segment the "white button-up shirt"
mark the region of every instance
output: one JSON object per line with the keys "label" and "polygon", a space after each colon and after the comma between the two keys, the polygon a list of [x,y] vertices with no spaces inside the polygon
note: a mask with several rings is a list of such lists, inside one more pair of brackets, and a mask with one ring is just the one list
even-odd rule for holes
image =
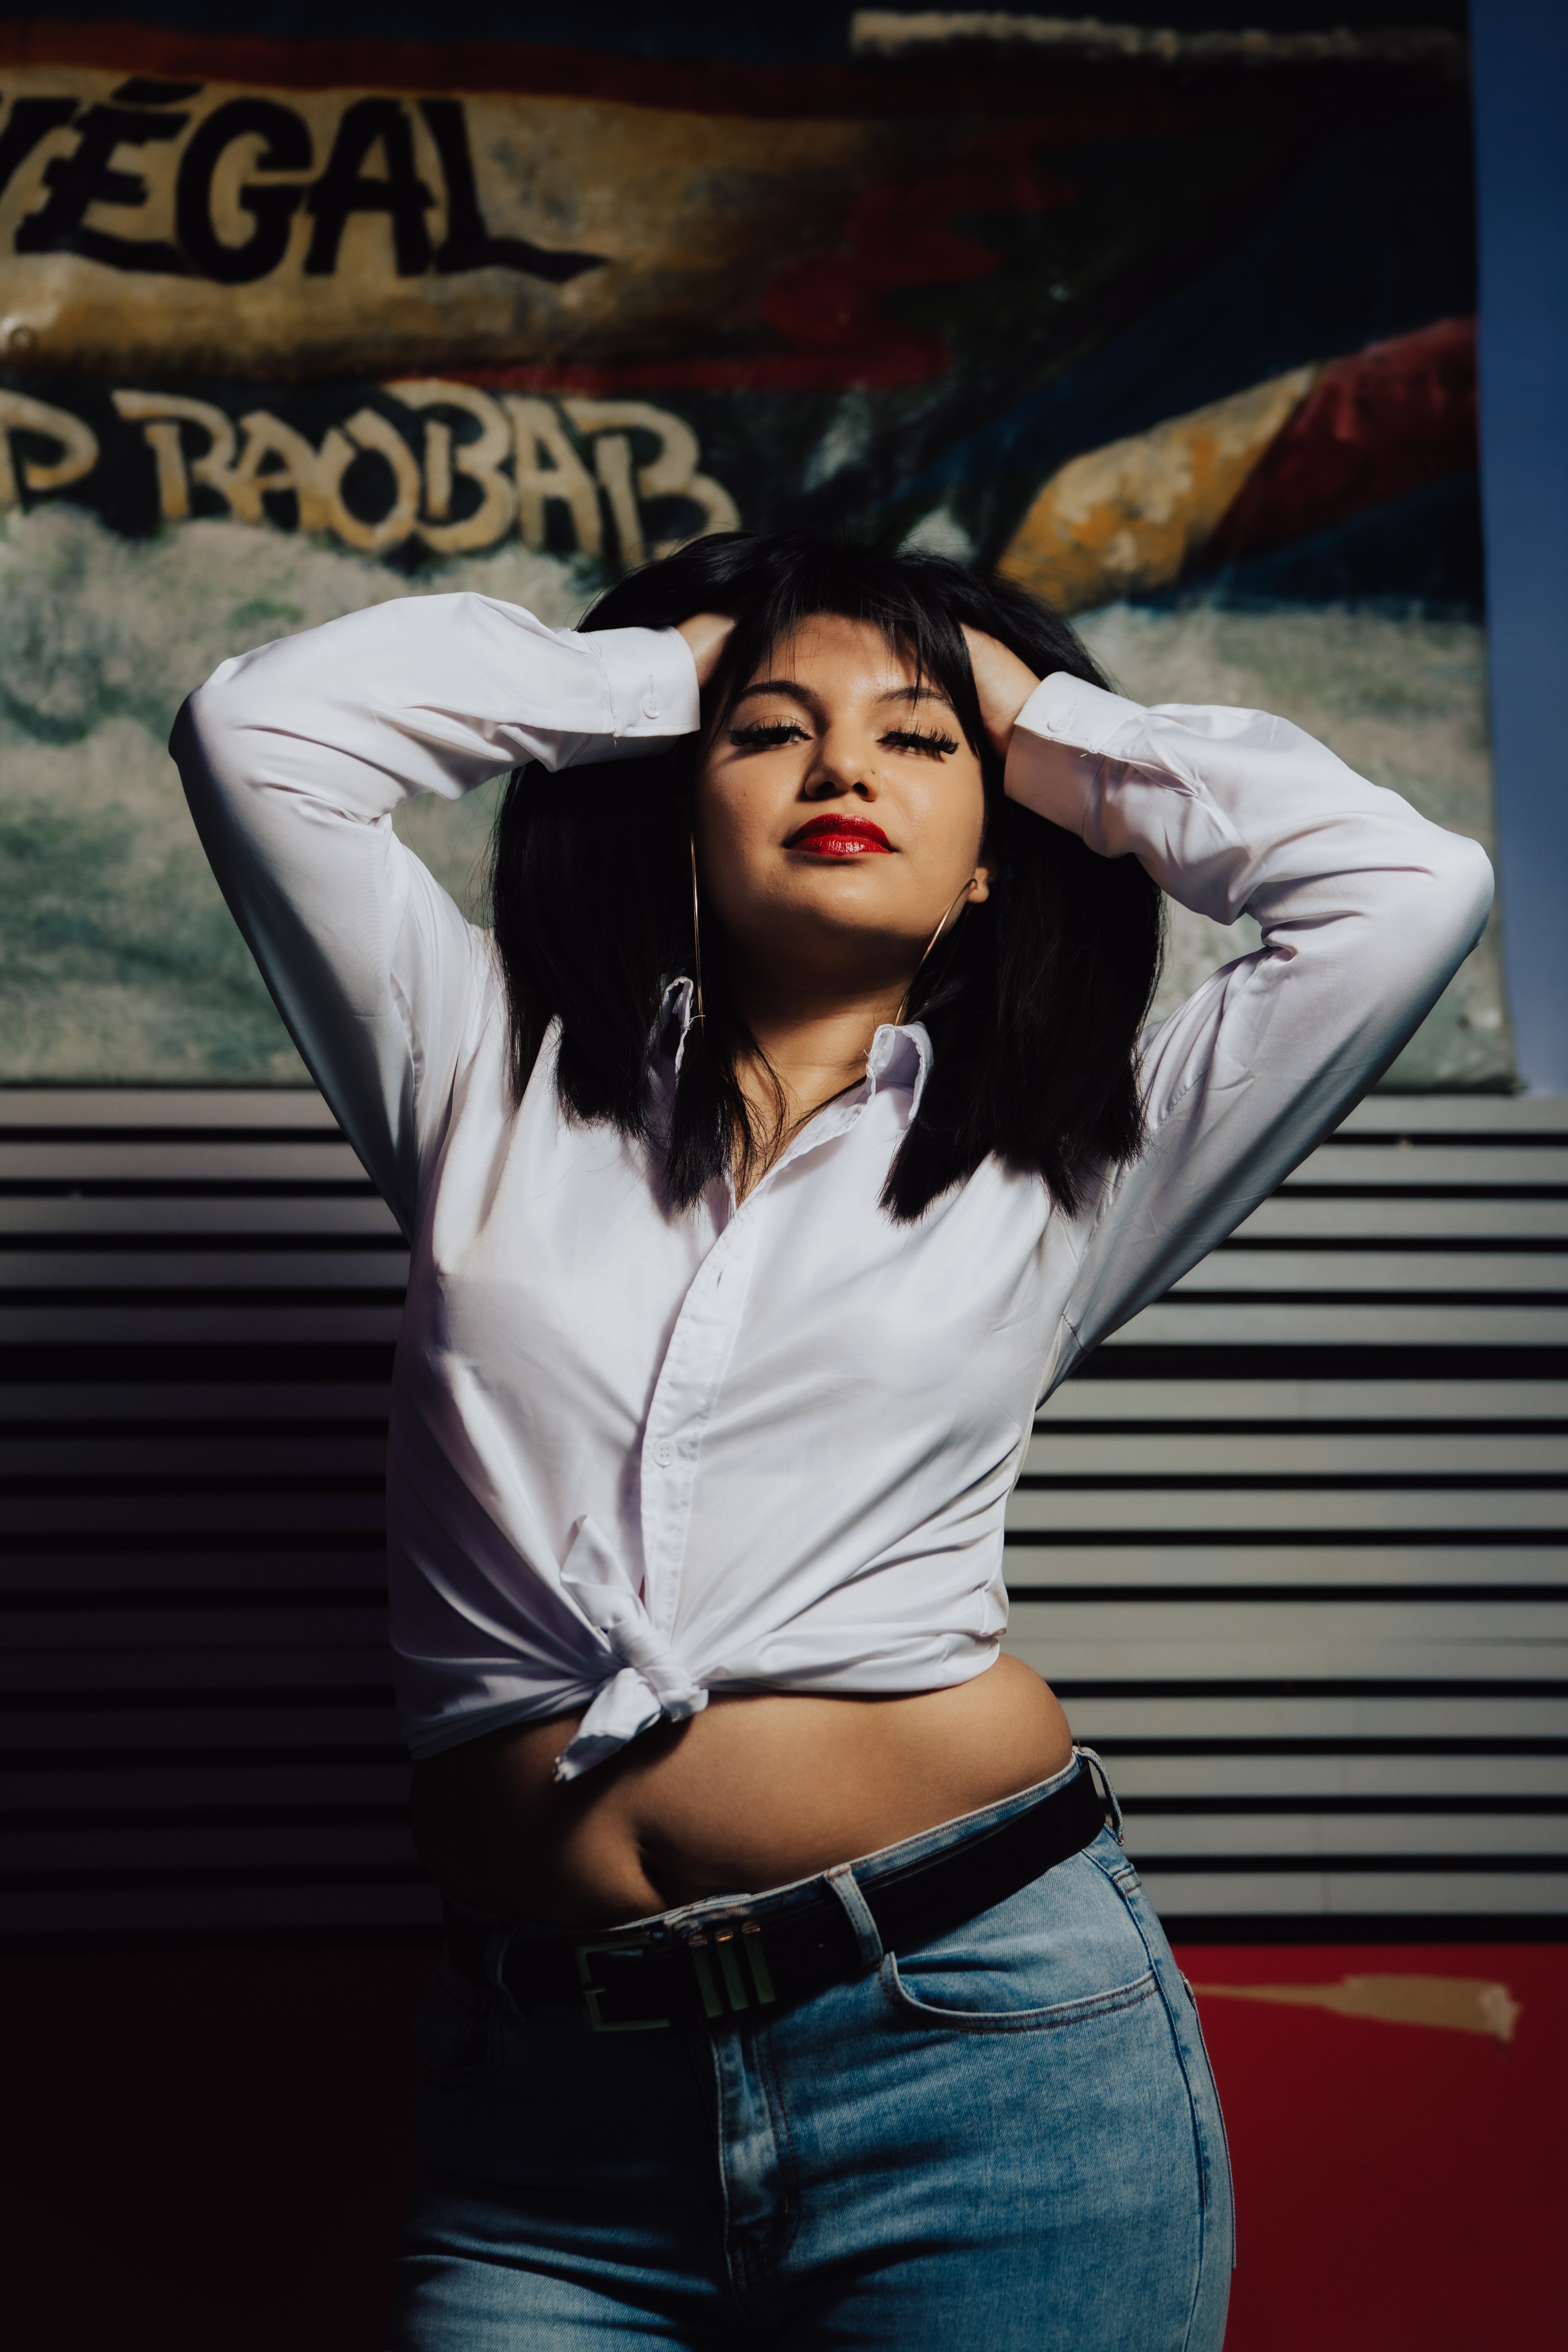
{"label": "white button-up shirt", "polygon": [[[906,1693],[959,1685],[992,1664],[1005,1627],[1003,1517],[1040,1396],[1247,1214],[1387,1064],[1479,934],[1492,889],[1487,859],[1284,721],[1240,709],[1142,707],[1058,674],[1022,710],[1006,765],[1007,793],[1109,856],[1132,853],[1174,898],[1226,924],[1250,910],[1264,943],[1213,977],[1145,1042],[1148,1145],[1134,1166],[1105,1171],[1070,1218],[1038,1181],[991,1161],[906,1227],[878,1205],[889,1166],[919,1103],[931,1047],[920,1024],[878,1030],[862,1086],[818,1112],[740,1207],[721,1184],[685,1217],[666,1213],[643,1150],[560,1112],[551,1036],[520,1104],[510,1089],[504,992],[489,934],[471,926],[392,830],[393,807],[422,790],[454,797],[506,768],[651,753],[699,724],[693,659],[675,631],[553,632],[517,607],[467,595],[391,602],[226,662],[182,713],[174,745],[209,858],[306,1061],[414,1246],[395,1376],[388,1485],[392,1635],[411,1748],[424,1757],[508,1723],[586,1710],[560,1769],[570,1778],[660,1718],[694,1713],[712,1692]],[[667,1000],[667,1087],[690,994],[679,982]]]}

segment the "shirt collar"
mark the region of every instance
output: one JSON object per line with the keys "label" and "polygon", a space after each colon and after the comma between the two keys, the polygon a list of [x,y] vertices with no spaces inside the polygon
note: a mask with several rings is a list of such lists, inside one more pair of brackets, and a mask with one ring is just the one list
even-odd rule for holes
{"label": "shirt collar", "polygon": [[[881,1087],[908,1087],[911,1093],[910,1118],[916,1116],[932,1064],[932,1048],[928,1031],[921,1022],[900,1024],[881,1024],[875,1033],[868,1059],[864,1098],[869,1100]],[[661,1002],[659,1027],[661,1037],[675,1027],[675,1069],[679,1071],[695,1008],[695,989],[692,981],[683,974],[668,983]]]}

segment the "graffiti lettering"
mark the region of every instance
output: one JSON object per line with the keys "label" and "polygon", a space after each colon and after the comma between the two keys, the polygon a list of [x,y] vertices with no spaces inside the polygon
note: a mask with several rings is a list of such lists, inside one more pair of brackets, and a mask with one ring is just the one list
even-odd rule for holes
{"label": "graffiti lettering", "polygon": [[0,391],[0,511],[18,504],[17,471],[11,445],[13,435],[36,436],[54,445],[60,454],[52,460],[41,460],[22,451],[20,467],[21,485],[31,494],[48,493],[87,478],[99,462],[99,442],[90,426],[72,414],[14,392]]}
{"label": "graffiti lettering", "polygon": [[68,97],[21,97],[15,101],[4,131],[0,133],[0,195],[4,194],[19,167],[50,131],[69,123],[77,111],[77,100]]}
{"label": "graffiti lettering", "polygon": [[[518,486],[501,469],[513,451],[513,435],[502,406],[478,388],[432,379],[393,383],[387,390],[406,407],[424,413],[424,518],[418,523],[418,534],[432,550],[443,553],[469,552],[492,545],[510,533],[518,513]],[[451,520],[455,470],[479,485],[481,501],[472,513]],[[477,437],[454,442],[452,425],[432,412],[444,407],[473,418],[479,427]],[[542,545],[542,534],[529,543]]]}
{"label": "graffiti lettering", "polygon": [[[700,446],[686,421],[643,401],[574,398],[562,404],[580,435],[595,438],[595,467],[616,520],[623,562],[629,565],[645,560],[637,501],[677,497],[694,502],[703,510],[705,532],[737,529],[739,517],[731,495],[714,479],[697,471]],[[634,497],[631,445],[626,435],[637,429],[655,437],[655,456],[636,468]],[[651,548],[656,558],[671,552],[693,534],[658,541]]]}
{"label": "graffiti lettering", "polygon": [[237,141],[250,135],[263,142],[255,167],[268,172],[309,170],[313,161],[309,130],[298,115],[272,100],[244,97],[220,106],[199,124],[182,156],[176,188],[176,233],[185,257],[196,273],[223,284],[250,284],[272,272],[287,250],[292,217],[305,192],[302,184],[245,184],[238,192],[238,203],[255,220],[254,232],[240,245],[229,245],[218,236],[212,219],[213,176],[221,158]]}
{"label": "graffiti lettering", "polygon": [[[300,112],[274,99],[250,95],[226,100],[199,121],[178,157],[174,194],[174,236],[131,238],[99,228],[88,216],[96,205],[143,211],[155,202],[146,177],[116,160],[123,151],[177,142],[194,120],[187,104],[203,85],[135,79],[82,112],[69,96],[18,96],[0,133],[0,195],[49,133],[74,124],[76,144],[44,165],[45,201],[17,224],[13,245],[19,255],[70,252],[116,269],[194,277],[226,285],[251,284],[271,275],[288,257],[293,218],[302,205],[313,226],[301,267],[308,277],[336,274],[346,225],[357,214],[388,219],[395,276],[458,275],[487,268],[506,268],[559,285],[605,264],[604,255],[542,247],[523,237],[493,235],[481,210],[464,104],[457,99],[426,99],[419,107],[445,184],[434,192],[419,173],[415,142],[416,119],[401,101],[388,97],[360,98],[344,108],[320,177],[246,181],[237,198],[255,225],[243,241],[229,243],[214,218],[214,183],[230,149],[247,136],[262,142],[253,168],[258,173],[303,174],[313,169],[312,133]],[[426,215],[445,218],[437,247]]]}
{"label": "graffiti lettering", "polygon": [[[268,410],[255,408],[236,421],[215,404],[188,395],[121,388],[111,395],[118,416],[140,426],[154,464],[160,517],[168,523],[186,520],[195,510],[195,489],[212,491],[232,518],[249,524],[289,522],[305,532],[328,531],[361,552],[384,554],[416,538],[440,556],[473,552],[497,545],[515,530],[527,546],[599,557],[609,546],[626,566],[672,550],[694,535],[738,527],[738,509],[724,486],[699,470],[700,444],[685,419],[647,403],[491,394],[472,384],[416,378],[385,386],[387,398],[420,421],[408,436],[384,411],[366,405],[327,431],[319,446],[296,426]],[[648,534],[649,509],[664,520],[674,503],[698,524],[679,536]],[[89,470],[98,454],[92,435],[72,416],[22,403],[85,434],[91,452],[69,479]],[[23,473],[28,489],[56,487],[36,468]],[[639,463],[633,439],[652,449]]]}
{"label": "graffiti lettering", "polygon": [[[335,270],[343,227],[353,213],[383,213],[392,216],[395,273],[401,277],[419,276],[429,268],[433,251],[423,213],[435,207],[436,198],[416,173],[410,121],[403,108],[393,100],[370,98],[355,101],[343,115],[322,177],[308,191],[307,208],[317,223],[303,268],[308,275],[330,275]],[[361,169],[378,144],[387,165],[384,175],[369,176]]]}
{"label": "graffiti lettering", "polygon": [[464,109],[458,100],[433,99],[421,101],[421,111],[437,148],[446,182],[447,200],[447,236],[435,259],[437,271],[449,275],[490,266],[512,268],[551,282],[566,282],[587,270],[603,266],[604,257],[571,251],[549,251],[523,239],[492,236],[486,227],[479,209]]}
{"label": "graffiti lettering", "polygon": [[53,157],[44,169],[43,181],[51,193],[43,207],[18,224],[14,245],[18,253],[71,252],[126,270],[184,276],[186,263],[176,246],[159,239],[133,240],[113,236],[86,224],[85,214],[95,203],[140,209],[148,202],[148,184],[141,173],[115,167],[113,159],[121,147],[136,148],[175,140],[190,120],[189,114],[112,103],[89,107],[81,120],[77,144],[68,155]]}

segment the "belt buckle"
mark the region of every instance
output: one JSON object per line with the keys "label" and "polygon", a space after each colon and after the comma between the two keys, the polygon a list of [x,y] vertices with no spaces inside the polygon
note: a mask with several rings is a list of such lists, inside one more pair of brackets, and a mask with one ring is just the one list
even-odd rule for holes
{"label": "belt buckle", "polygon": [[578,1943],[573,1948],[584,2005],[592,2031],[600,2034],[621,2033],[652,2030],[668,2030],[672,2022],[668,2017],[613,2021],[605,2019],[600,2013],[599,2001],[607,1990],[593,1981],[589,1965],[590,1958],[596,1954],[623,1950],[626,1947],[617,1943],[599,1941]]}
{"label": "belt buckle", "polygon": [[752,1920],[738,1921],[731,1919],[714,1924],[711,1941],[719,1965],[718,1981],[709,1957],[709,1937],[700,1934],[689,1937],[686,1948],[692,1960],[705,2016],[710,2021],[723,2017],[726,2011],[720,1993],[720,1981],[728,1999],[730,2013],[740,2014],[752,2005],[739,1963],[738,1951],[743,1949],[748,1962],[752,1990],[758,2007],[770,2006],[778,1999],[763,1946],[761,1925]]}

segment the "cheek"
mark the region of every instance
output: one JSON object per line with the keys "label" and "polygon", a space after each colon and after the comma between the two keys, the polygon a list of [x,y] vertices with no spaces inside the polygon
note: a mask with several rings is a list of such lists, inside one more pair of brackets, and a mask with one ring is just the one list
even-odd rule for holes
{"label": "cheek", "polygon": [[979,861],[986,815],[984,788],[977,771],[973,779],[948,775],[942,780],[941,786],[925,793],[919,815],[920,835],[929,853],[932,868],[966,874]]}
{"label": "cheek", "polygon": [[742,787],[731,779],[717,781],[705,777],[699,780],[694,804],[695,834],[704,887],[722,913],[751,901],[773,864],[778,828],[777,796],[750,781]]}

